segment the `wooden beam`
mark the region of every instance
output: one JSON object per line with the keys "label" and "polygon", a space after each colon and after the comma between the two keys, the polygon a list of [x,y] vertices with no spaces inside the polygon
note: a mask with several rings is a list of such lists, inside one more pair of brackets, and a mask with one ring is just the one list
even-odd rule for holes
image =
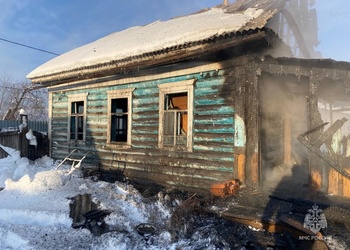
{"label": "wooden beam", "polygon": [[245,154],[239,154],[235,156],[236,168],[235,170],[237,173],[236,177],[239,179],[242,184],[245,184],[245,178],[246,180],[245,171]]}
{"label": "wooden beam", "polygon": [[[317,72],[312,72],[309,79],[309,90],[307,103],[308,107],[307,106],[308,116],[308,128],[310,129],[321,123],[320,117],[318,109],[318,92],[319,80],[315,74]],[[311,153],[309,159],[309,169],[310,173],[309,186],[311,191],[317,191],[321,189],[322,185],[322,170],[319,166],[320,159],[313,153]],[[314,141],[318,138],[318,133],[313,133],[309,135],[309,141]]]}
{"label": "wooden beam", "polygon": [[310,53],[308,50],[306,43],[304,39],[303,35],[299,29],[297,24],[290,12],[287,10],[285,9],[281,11],[282,14],[285,18],[289,26],[289,27],[292,31],[297,42],[299,46],[300,51],[301,51],[305,58],[311,58]]}
{"label": "wooden beam", "polygon": [[339,178],[344,178],[341,176],[339,176],[339,173],[333,169],[329,169],[328,180],[328,193],[330,194],[337,195],[341,195],[339,191],[340,191],[339,186]]}
{"label": "wooden beam", "polygon": [[284,163],[286,164],[290,164],[292,161],[292,147],[291,124],[291,120],[289,112],[286,112],[284,115],[284,138],[283,136],[284,142],[283,146],[284,156]]}

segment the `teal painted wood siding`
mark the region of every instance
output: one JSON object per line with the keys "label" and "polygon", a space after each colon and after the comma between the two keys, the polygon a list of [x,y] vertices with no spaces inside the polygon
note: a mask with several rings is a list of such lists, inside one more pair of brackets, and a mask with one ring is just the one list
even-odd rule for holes
{"label": "teal painted wood siding", "polygon": [[[233,162],[234,134],[234,107],[225,98],[229,93],[223,87],[225,78],[216,72],[209,72],[142,82],[135,82],[128,84],[109,86],[99,86],[77,90],[68,90],[52,92],[52,127],[53,157],[61,159],[65,157],[72,148],[94,151],[95,155],[90,160],[106,169],[112,169],[117,167],[117,161],[126,161],[126,174],[131,177],[152,180],[164,184],[203,189],[209,189],[211,184],[221,181],[225,181],[233,178]],[[194,89],[193,116],[193,152],[183,151],[174,151],[158,148],[159,118],[159,85],[186,80],[197,78]],[[115,148],[107,146],[108,102],[107,91],[123,89],[124,88],[135,88],[132,95],[132,115],[131,148]],[[67,139],[68,119],[68,95],[88,93],[87,99],[86,122],[86,142],[82,144],[74,144]]]}

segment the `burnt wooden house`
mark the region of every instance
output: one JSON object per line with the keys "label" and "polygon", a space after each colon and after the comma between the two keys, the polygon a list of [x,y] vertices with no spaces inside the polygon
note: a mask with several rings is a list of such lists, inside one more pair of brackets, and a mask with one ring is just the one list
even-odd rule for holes
{"label": "burnt wooden house", "polygon": [[[124,167],[126,176],[133,179],[144,180],[178,188],[208,191],[212,184],[234,179],[252,187],[263,187],[278,183],[285,175],[292,174],[293,167],[298,166],[298,176],[294,180],[309,184],[310,189],[350,197],[350,138],[350,112],[350,63],[330,60],[295,58],[291,49],[281,40],[273,29],[272,19],[284,11],[285,1],[250,0],[204,10],[194,14],[130,29],[115,33],[61,55],[33,70],[28,76],[34,84],[41,84],[49,89],[49,116],[51,148],[51,157],[63,160],[74,148],[83,153],[91,151],[86,160],[106,171]],[[303,50],[305,44],[300,34],[295,34]]]}

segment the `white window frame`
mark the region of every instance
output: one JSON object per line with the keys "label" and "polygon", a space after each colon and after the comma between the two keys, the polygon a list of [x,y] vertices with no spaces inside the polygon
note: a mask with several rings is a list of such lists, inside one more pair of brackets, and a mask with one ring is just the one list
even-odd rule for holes
{"label": "white window frame", "polygon": [[[71,141],[85,143],[86,141],[86,131],[87,125],[86,127],[87,108],[87,99],[88,93],[82,93],[80,94],[76,94],[68,95],[68,125],[67,138],[68,142]],[[84,102],[83,122],[83,140],[76,140],[70,139],[71,124],[71,120],[72,112],[71,107],[73,102]]]}
{"label": "white window frame", "polygon": [[[132,98],[133,92],[136,88],[128,88],[124,89],[114,90],[107,91],[108,99],[108,112],[107,137],[107,144],[123,147],[131,147],[131,142],[132,142],[131,138],[132,134],[131,132],[132,128]],[[111,141],[111,124],[112,126],[111,110],[112,100],[115,99],[119,99],[122,98],[127,98],[128,102],[128,113],[127,137],[127,141],[125,142],[117,142]]]}
{"label": "white window frame", "polygon": [[[193,148],[193,104],[194,86],[196,79],[192,79],[190,80],[181,81],[172,83],[160,84],[158,85],[159,91],[159,128],[158,143],[158,147],[161,148],[179,150],[184,150],[192,152]],[[187,106],[188,118],[187,139],[187,143],[185,147],[181,145],[176,145],[172,146],[168,145],[164,145],[164,116],[165,96],[169,94],[184,93],[185,91],[187,94]]]}

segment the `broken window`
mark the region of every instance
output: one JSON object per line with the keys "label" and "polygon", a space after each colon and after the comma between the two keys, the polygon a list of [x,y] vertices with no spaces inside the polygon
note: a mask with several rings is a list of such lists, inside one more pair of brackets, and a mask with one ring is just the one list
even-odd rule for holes
{"label": "broken window", "polygon": [[123,147],[125,146],[129,147],[131,144],[131,138],[132,104],[132,93],[135,88],[126,88],[128,89],[115,90],[107,91],[108,97],[108,118],[109,116],[107,131],[107,143],[118,145]]}
{"label": "broken window", "polygon": [[160,90],[159,119],[159,147],[162,148],[166,147],[169,148],[173,148],[185,150],[192,150],[192,137],[193,95],[193,89],[194,79],[181,82],[164,84],[159,85]]}
{"label": "broken window", "polygon": [[188,121],[188,98],[187,93],[179,93],[175,94],[169,94],[165,96],[164,119],[164,145],[186,145],[187,141]]}
{"label": "broken window", "polygon": [[84,138],[84,103],[83,101],[80,101],[76,102],[72,102],[71,105],[70,127],[70,139],[73,140],[83,140]]}
{"label": "broken window", "polygon": [[110,141],[113,142],[127,142],[128,122],[128,99],[126,98],[120,98],[116,99],[112,99],[111,108],[111,136]]}

